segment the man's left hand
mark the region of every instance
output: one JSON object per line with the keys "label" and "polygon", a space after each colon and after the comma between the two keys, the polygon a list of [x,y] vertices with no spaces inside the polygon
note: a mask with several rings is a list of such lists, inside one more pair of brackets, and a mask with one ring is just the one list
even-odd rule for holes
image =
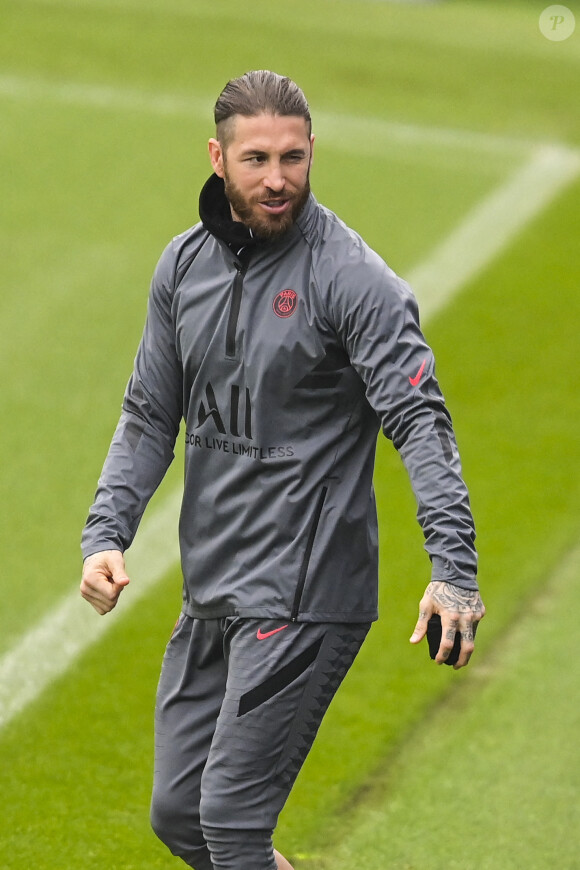
{"label": "man's left hand", "polygon": [[418,621],[409,642],[416,644],[420,642],[426,634],[428,622],[433,614],[440,614],[442,631],[441,642],[435,661],[443,665],[450,654],[454,644],[456,632],[459,631],[461,635],[461,648],[458,660],[453,667],[458,669],[467,665],[474,650],[474,625],[485,616],[485,608],[478,591],[467,590],[444,581],[432,581],[428,586],[420,603]]}

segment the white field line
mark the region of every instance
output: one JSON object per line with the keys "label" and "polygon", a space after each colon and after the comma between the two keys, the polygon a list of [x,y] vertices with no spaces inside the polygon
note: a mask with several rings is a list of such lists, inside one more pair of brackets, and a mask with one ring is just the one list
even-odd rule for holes
{"label": "white field line", "polygon": [[[123,595],[119,607],[106,617],[100,617],[80,597],[77,586],[8,650],[0,660],[0,728],[9,722],[73,664],[77,657],[104,634],[178,562],[177,531],[180,492],[176,491],[146,517],[127,559],[128,571],[133,581]],[[495,257],[504,246],[580,172],[579,155],[563,147],[545,146],[534,151],[526,164],[468,214],[446,241],[409,275],[425,316],[431,316],[449,301],[451,295]]]}
{"label": "white field line", "polygon": [[[183,95],[172,93],[151,93],[142,90],[68,81],[56,81],[0,73],[0,98],[20,102],[46,102],[87,109],[186,118],[202,119],[211,127],[214,99],[197,94]],[[491,135],[469,130],[451,129],[386,121],[382,119],[338,113],[330,113],[313,109],[316,133],[335,148],[358,152],[364,144],[365,153],[372,152],[379,154],[386,147],[394,144],[459,148],[475,151],[510,154],[524,158],[534,144],[528,140]]]}
{"label": "white field line", "polygon": [[83,652],[93,644],[121,618],[178,562],[177,525],[181,494],[176,490],[144,520],[127,560],[129,576],[134,578],[123,595],[122,604],[105,617],[99,617],[92,607],[80,597],[78,585],[69,593],[33,627],[18,639],[14,645],[0,660],[0,729],[42,693],[44,689],[67,670]]}
{"label": "white field line", "polygon": [[580,173],[580,152],[559,145],[537,146],[527,162],[474,207],[444,241],[432,251],[423,263],[411,271],[407,277],[410,284],[415,290],[419,302],[422,318],[427,318],[443,307],[447,300],[499,255],[519,233],[524,225],[545,208],[556,195]]}
{"label": "white field line", "polygon": [[21,102],[41,102],[54,103],[91,110],[97,109],[115,112],[143,113],[151,115],[201,118],[211,121],[213,108],[213,100],[194,95],[185,97],[178,94],[149,93],[142,90],[67,81],[49,81],[42,79],[5,74],[0,76],[0,97]]}
{"label": "white field line", "polygon": [[[492,705],[503,689],[502,714],[512,711],[512,728],[526,727],[518,718],[529,720],[528,710],[514,710],[511,681],[515,672],[534,690],[541,691],[539,686],[531,687],[538,651],[547,631],[561,631],[561,618],[567,602],[573,607],[571,592],[576,587],[580,569],[580,543],[576,543],[557,564],[506,631],[495,640],[492,648],[469,665],[469,680],[453,683],[453,692],[448,695],[445,704],[436,704],[427,713],[419,728],[403,739],[397,748],[396,760],[382,770],[375,790],[357,803],[347,831],[325,855],[325,866],[344,870],[359,865],[361,848],[372,842],[373,850],[365,864],[370,870],[385,866],[386,854],[380,861],[382,835],[401,819],[395,808],[409,799],[409,772],[428,768],[432,778],[439,767],[438,761],[433,762],[432,741],[426,735],[439,735],[436,754],[442,759],[447,752],[452,755],[444,770],[447,783],[460,776],[466,767],[455,763],[465,739],[463,728],[467,718],[479,714],[478,724],[470,731],[473,746],[484,746],[486,761],[501,780],[503,776],[502,765],[509,764],[514,771],[520,757],[517,743],[509,742],[509,762],[505,749],[490,743],[488,718],[493,719]],[[497,793],[486,792],[479,781],[478,811],[490,828],[491,801],[497,801]],[[564,637],[561,657],[562,667],[572,670],[571,655],[577,655],[570,635]],[[564,715],[558,706],[558,695],[549,690],[549,700],[546,706],[546,720]],[[500,795],[503,801],[508,793],[521,804],[521,785],[512,777],[513,787]],[[484,699],[471,694],[476,682],[494,691]],[[546,796],[544,806],[554,812],[548,783],[536,778]],[[466,867],[490,867],[489,858],[478,855],[477,863],[461,864]],[[412,860],[417,851],[412,845],[405,857],[405,867],[420,866]],[[547,867],[551,860],[539,858],[539,863],[526,864],[530,869]],[[567,739],[574,726],[564,719],[569,728],[565,738],[563,726],[558,730],[563,739]],[[570,692],[577,686],[576,671],[572,671]],[[545,744],[539,757],[545,765]],[[529,774],[524,787],[533,788]],[[533,746],[534,759],[538,759],[538,746]],[[561,867],[573,867],[566,861],[559,861]],[[537,722],[536,729],[545,728],[545,722]],[[547,843],[546,831],[541,829],[542,840]],[[320,861],[318,854],[306,857]],[[391,787],[382,791],[386,781]],[[396,786],[393,774],[393,766],[396,770]],[[463,785],[457,782],[459,793]],[[461,866],[453,861],[451,866]]]}

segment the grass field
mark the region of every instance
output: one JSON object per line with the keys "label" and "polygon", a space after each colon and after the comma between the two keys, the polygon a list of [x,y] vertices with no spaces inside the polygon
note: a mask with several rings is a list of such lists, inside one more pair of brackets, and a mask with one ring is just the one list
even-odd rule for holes
{"label": "grass field", "polygon": [[180,605],[180,576],[175,564],[170,505],[180,481],[180,455],[155,500],[132,555],[133,581],[113,618],[101,620],[76,597],[80,571],[79,536],[115,423],[142,326],[150,275],[166,240],[197,220],[197,192],[210,171],[204,144],[211,132],[211,103],[227,79],[250,68],[270,67],[295,77],[310,98],[317,137],[313,189],[417,288],[442,385],[453,415],[478,529],[482,589],[489,613],[478,635],[477,659],[464,674],[435,667],[408,642],[428,572],[408,482],[390,444],[379,444],[376,485],[381,521],[381,617],[334,703],[281,820],[277,842],[302,867],[505,870],[579,867],[577,705],[580,677],[575,660],[578,631],[571,589],[578,574],[580,475],[578,329],[580,318],[579,278],[580,28],[566,41],[550,42],[537,28],[544,3],[520,1],[413,4],[347,0],[300,0],[287,8],[257,0],[249,9],[233,0],[0,0],[1,291],[0,295],[2,559],[0,625],[0,867],[14,870],[126,869],[179,867],[148,829],[153,701],[161,657]]}

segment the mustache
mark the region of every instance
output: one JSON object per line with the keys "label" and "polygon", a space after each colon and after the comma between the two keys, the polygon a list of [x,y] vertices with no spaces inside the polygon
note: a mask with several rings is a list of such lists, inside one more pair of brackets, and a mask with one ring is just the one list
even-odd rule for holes
{"label": "mustache", "polygon": [[277,201],[284,201],[292,198],[294,195],[285,190],[279,191],[274,191],[266,187],[264,193],[260,200]]}
{"label": "mustache", "polygon": [[[260,197],[260,201],[266,200],[272,202],[284,201],[289,200],[293,200],[297,198],[298,194],[295,190],[294,192],[288,191],[285,186],[282,191],[274,191],[271,189],[266,187],[264,190],[264,195]],[[310,168],[309,166],[306,178],[305,190],[306,189],[310,190]]]}

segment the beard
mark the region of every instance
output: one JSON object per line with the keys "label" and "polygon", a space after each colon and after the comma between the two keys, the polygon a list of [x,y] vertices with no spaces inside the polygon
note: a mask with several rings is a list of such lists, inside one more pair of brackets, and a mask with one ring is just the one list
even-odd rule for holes
{"label": "beard", "polygon": [[[304,186],[294,194],[275,192],[265,188],[263,196],[247,198],[230,178],[226,170],[224,178],[225,194],[235,215],[252,233],[256,237],[265,241],[274,241],[287,232],[294,223],[308,199],[310,192],[309,176],[307,176]],[[286,199],[290,200],[289,208],[283,213],[279,215],[261,212],[259,203],[265,199],[273,200]]]}

